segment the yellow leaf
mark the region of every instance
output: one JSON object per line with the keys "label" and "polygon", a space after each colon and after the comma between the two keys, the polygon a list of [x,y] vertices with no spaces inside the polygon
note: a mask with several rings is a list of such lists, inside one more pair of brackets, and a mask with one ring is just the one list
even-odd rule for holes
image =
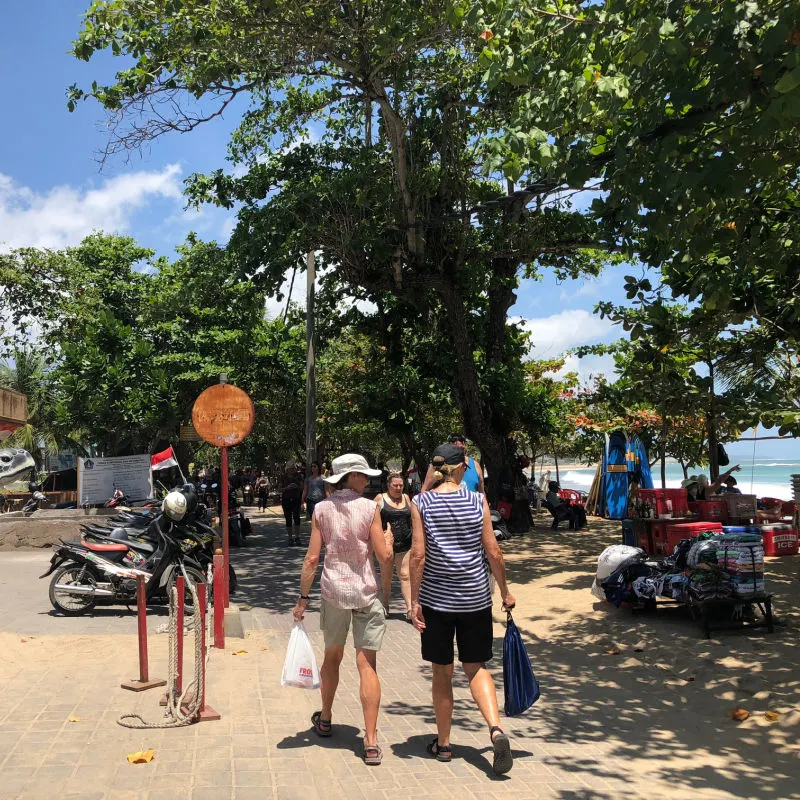
{"label": "yellow leaf", "polygon": [[735,707],[729,710],[729,717],[733,720],[741,722],[749,718],[751,712],[739,707]]}
{"label": "yellow leaf", "polygon": [[246,650],[238,650],[240,651],[233,652],[232,655],[236,656],[240,655],[247,654],[248,651]]}
{"label": "yellow leaf", "polygon": [[68,718],[68,722],[73,723],[75,723],[81,721],[81,718],[76,716],[71,716]]}
{"label": "yellow leaf", "polygon": [[767,711],[763,714],[768,720],[773,721],[779,719],[780,715],[779,713],[771,711]]}
{"label": "yellow leaf", "polygon": [[666,353],[670,348],[670,346],[668,345],[666,345],[662,347],[660,352],[662,353]]}
{"label": "yellow leaf", "polygon": [[149,749],[145,751],[139,751],[127,755],[127,760],[132,764],[148,763],[153,760],[155,753],[153,749]]}

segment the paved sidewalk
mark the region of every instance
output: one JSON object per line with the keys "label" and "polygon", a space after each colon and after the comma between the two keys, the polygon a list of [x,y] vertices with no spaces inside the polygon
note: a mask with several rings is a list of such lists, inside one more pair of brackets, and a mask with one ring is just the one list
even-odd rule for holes
{"label": "paved sidewalk", "polygon": [[[133,617],[122,609],[89,618],[67,620],[50,617],[45,580],[26,590],[27,610],[12,608],[13,633],[0,633],[0,798],[192,798],[196,800],[232,798],[395,800],[399,797],[516,798],[578,800],[655,797],[781,800],[798,796],[796,757],[765,751],[761,729],[733,727],[723,711],[700,721],[692,714],[691,692],[703,689],[664,666],[671,639],[685,636],[685,621],[666,618],[666,651],[653,640],[644,655],[631,655],[654,625],[622,614],[606,616],[527,639],[543,690],[542,700],[524,717],[503,722],[512,739],[516,765],[508,776],[493,776],[488,735],[462,676],[455,687],[454,760],[448,766],[424,753],[435,729],[430,700],[430,670],[420,661],[418,634],[401,617],[398,598],[378,663],[384,693],[378,734],[385,753],[382,767],[368,769],[361,759],[362,720],[354,658],[347,653],[334,713],[335,737],[319,740],[310,729],[310,714],[320,706],[318,693],[280,687],[280,676],[304,550],[285,547],[282,526],[254,513],[256,532],[248,548],[234,553],[247,638],[229,640],[226,651],[211,651],[207,701],[222,714],[222,721],[169,730],[131,731],[116,724],[120,714],[135,711],[152,721],[159,721],[158,689],[137,695],[120,689],[118,683],[136,673],[136,641],[133,635],[110,635],[108,629],[132,630]],[[591,579],[590,564],[602,537],[585,534],[571,561],[560,564],[540,554],[555,541],[539,533],[537,586],[557,586],[519,614],[520,625],[537,625],[547,611],[559,618],[559,592],[585,591]],[[34,572],[43,553],[0,555],[0,583],[12,590],[19,570]],[[510,548],[509,568],[518,585],[533,580],[529,552],[521,544]],[[166,675],[166,636],[150,635],[151,675]],[[711,671],[724,652],[698,641],[698,660]],[[711,768],[708,753],[734,753],[741,748],[735,768]],[[152,747],[156,754],[151,764],[129,765],[125,754]],[[307,615],[307,626],[319,657],[323,651],[316,613]],[[631,652],[624,662],[606,656],[609,643]],[[497,674],[504,625],[495,625]],[[755,639],[752,646],[764,660],[767,653]],[[796,728],[784,730],[790,741]]]}

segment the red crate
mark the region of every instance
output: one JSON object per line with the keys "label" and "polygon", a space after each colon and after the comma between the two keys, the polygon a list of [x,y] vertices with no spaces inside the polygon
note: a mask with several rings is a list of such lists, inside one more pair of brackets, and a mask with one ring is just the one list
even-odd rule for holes
{"label": "red crate", "polygon": [[775,556],[792,555],[797,554],[800,549],[800,539],[798,536],[798,531],[794,529],[792,525],[786,524],[774,524],[761,526],[765,556]]}
{"label": "red crate", "polygon": [[641,528],[636,528],[637,542],[637,546],[643,550],[648,554],[652,554],[654,552],[652,532],[648,529],[648,525]]}
{"label": "red crate", "polygon": [[706,532],[722,533],[722,525],[718,522],[665,522],[663,531],[654,531],[654,550],[657,555],[667,556],[672,554],[676,545],[683,539],[692,538]]}
{"label": "red crate", "polygon": [[667,506],[667,500],[671,501],[672,509],[672,517],[679,517],[688,516],[689,512],[687,491],[683,488],[673,489],[642,489],[636,490],[639,502],[648,504],[652,510],[654,518],[668,518],[669,510]]}
{"label": "red crate", "polygon": [[723,499],[718,500],[709,500],[690,502],[688,504],[690,511],[697,517],[699,521],[718,521],[723,523],[728,521],[728,503]]}

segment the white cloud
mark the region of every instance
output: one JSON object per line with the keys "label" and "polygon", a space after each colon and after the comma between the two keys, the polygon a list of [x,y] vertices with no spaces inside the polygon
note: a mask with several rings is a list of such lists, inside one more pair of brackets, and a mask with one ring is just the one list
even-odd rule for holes
{"label": "white cloud", "polygon": [[558,378],[564,377],[567,373],[577,373],[581,384],[586,385],[592,383],[594,378],[603,376],[609,384],[615,382],[618,377],[615,368],[613,357],[609,355],[591,356],[580,358],[571,354],[566,357],[563,367],[557,372],[551,374]]}
{"label": "white cloud", "polygon": [[156,198],[181,199],[180,168],[178,164],[171,164],[158,171],[135,171],[106,180],[98,187],[58,186],[40,194],[27,187],[18,185],[8,176],[0,174],[0,247],[11,248],[26,246],[60,248],[77,244],[94,230],[121,233],[128,230],[132,214]]}
{"label": "white cloud", "polygon": [[554,357],[576,346],[595,343],[607,339],[614,327],[611,322],[582,309],[570,309],[547,317],[514,320],[531,334],[532,355],[537,358],[547,358]]}

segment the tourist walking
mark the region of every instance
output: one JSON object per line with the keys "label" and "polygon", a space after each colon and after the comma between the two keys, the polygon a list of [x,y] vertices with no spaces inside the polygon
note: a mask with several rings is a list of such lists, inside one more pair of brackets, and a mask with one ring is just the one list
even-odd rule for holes
{"label": "tourist walking", "polygon": [[406,620],[411,621],[411,592],[409,567],[411,543],[411,502],[409,496],[404,493],[404,481],[401,473],[391,473],[387,481],[387,491],[376,497],[376,503],[380,513],[383,529],[391,532],[393,538],[394,566],[381,571],[381,577],[384,605],[388,612],[393,572],[397,573],[405,606]]}
{"label": "tourist walking", "polygon": [[380,514],[374,502],[362,496],[370,478],[380,475],[379,470],[370,469],[365,459],[358,454],[345,454],[333,460],[331,475],[324,480],[337,489],[330,497],[316,504],[312,520],[311,540],[302,567],[300,597],[293,611],[295,619],[303,619],[320,560],[321,550],[325,545],[325,559],[320,585],[320,626],[324,636],[325,652],[320,674],[321,682],[322,708],[311,716],[315,732],[324,738],[336,732],[332,725],[332,709],[339,681],[339,672],[349,628],[352,624],[365,728],[363,757],[367,765],[380,765],[383,753],[377,741],[377,723],[381,694],[376,664],[376,654],[381,647],[386,625],[386,612],[378,594],[378,583],[372,554],[380,561],[382,570],[390,569],[392,557],[391,536],[383,532]]}
{"label": "tourist walking", "polygon": [[321,476],[319,462],[312,462],[310,469],[310,475],[305,479],[303,489],[301,500],[301,505],[305,504],[308,521],[312,519],[313,511],[316,504],[323,499],[325,495],[324,488],[324,482]]}
{"label": "tourist walking", "polygon": [[421,633],[422,659],[432,663],[432,696],[438,734],[426,749],[440,761],[451,761],[451,730],[453,706],[454,636],[457,643],[459,660],[469,683],[472,695],[487,723],[494,753],[493,770],[499,774],[509,772],[513,762],[509,739],[501,727],[495,685],[485,665],[493,656],[492,600],[484,554],[500,591],[504,610],[510,610],[516,603],[506,584],[504,560],[493,530],[487,501],[484,496],[462,486],[466,465],[462,448],[448,443],[436,448],[432,464],[435,487],[414,497],[412,513],[411,587],[413,624]]}
{"label": "tourist walking", "polygon": [[295,462],[288,462],[280,481],[281,495],[281,503],[286,525],[288,546],[301,545],[300,536],[300,514],[303,480]]}
{"label": "tourist walking", "polygon": [[258,507],[260,511],[266,511],[268,498],[269,482],[264,471],[261,471],[259,477],[255,480],[254,490],[258,499]]}

